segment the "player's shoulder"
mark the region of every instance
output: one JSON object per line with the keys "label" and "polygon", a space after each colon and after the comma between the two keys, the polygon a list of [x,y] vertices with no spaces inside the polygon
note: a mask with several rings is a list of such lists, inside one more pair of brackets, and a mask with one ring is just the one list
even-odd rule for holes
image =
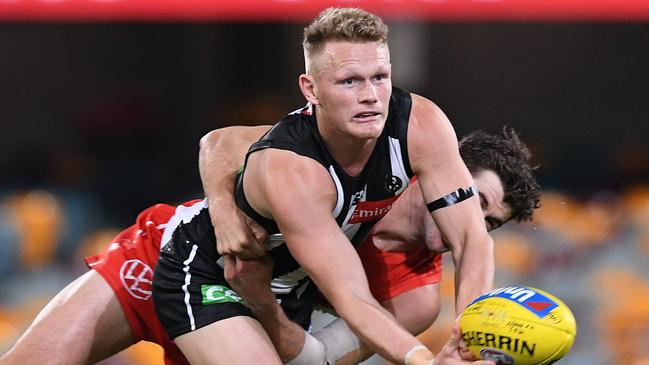
{"label": "player's shoulder", "polygon": [[428,98],[412,93],[412,109],[409,122],[409,132],[424,133],[432,133],[439,137],[443,136],[453,129],[451,123],[446,115],[438,105]]}
{"label": "player's shoulder", "polygon": [[443,111],[436,103],[429,99],[423,96],[411,92],[412,102],[412,110],[411,117],[420,120],[428,120],[441,122],[448,121]]}
{"label": "player's shoulder", "polygon": [[335,201],[336,193],[336,188],[329,173],[325,167],[312,159],[288,150],[272,149],[266,149],[252,156],[246,174],[252,174],[248,177],[256,181],[257,190],[265,197],[274,216],[284,211],[289,212],[297,206],[301,206],[308,201],[318,201],[322,202]]}
{"label": "player's shoulder", "polygon": [[314,116],[310,113],[310,109],[304,109],[301,113],[298,111],[291,113],[277,122],[260,139],[254,146],[254,150],[271,147],[294,150],[300,154],[313,155],[315,151],[314,147],[317,143],[316,133],[317,125]]}
{"label": "player's shoulder", "polygon": [[299,109],[297,109],[289,113],[279,120],[272,128],[276,131],[280,130],[293,129],[308,129],[314,126],[309,121],[314,121],[314,111],[313,106],[308,102],[307,105]]}
{"label": "player's shoulder", "polygon": [[329,174],[324,166],[317,161],[309,157],[300,154],[295,151],[282,149],[269,148],[251,155],[248,168],[253,166],[262,170],[264,176],[260,176],[270,182],[275,182],[291,180],[300,181],[317,179],[309,182],[314,182]]}

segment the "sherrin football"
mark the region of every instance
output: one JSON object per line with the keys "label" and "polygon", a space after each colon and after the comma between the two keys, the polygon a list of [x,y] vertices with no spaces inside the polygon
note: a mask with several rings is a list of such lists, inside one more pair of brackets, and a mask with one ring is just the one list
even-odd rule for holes
{"label": "sherrin football", "polygon": [[542,365],[551,364],[562,358],[570,350],[576,335],[576,321],[570,309],[558,298],[539,289],[527,287],[504,287],[492,291],[475,299],[463,312],[460,318],[462,337],[471,352],[479,358],[496,361],[500,365]]}

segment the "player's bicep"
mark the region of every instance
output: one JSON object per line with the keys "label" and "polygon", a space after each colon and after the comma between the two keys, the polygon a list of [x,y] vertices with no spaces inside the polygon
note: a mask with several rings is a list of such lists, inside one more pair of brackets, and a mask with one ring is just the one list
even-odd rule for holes
{"label": "player's bicep", "polygon": [[[332,216],[332,211],[337,197],[335,187],[329,175],[323,168],[298,163],[289,167],[290,174],[283,174],[272,179],[270,186],[275,193],[268,200],[270,212],[277,223],[293,256],[306,271],[327,298],[336,306],[336,301],[343,296],[343,293],[358,292],[362,295],[369,294],[366,278],[358,255],[346,236],[342,232]],[[291,181],[285,180],[287,175],[291,175]],[[300,172],[293,171],[296,167]]]}
{"label": "player's bicep", "polygon": [[460,156],[458,142],[451,123],[441,110],[431,102],[415,95],[413,99],[413,114],[408,133],[408,147],[413,170],[417,176],[426,204],[434,219],[449,243],[454,244],[464,240],[467,227],[475,227],[483,224],[480,214],[479,201],[472,176]]}
{"label": "player's bicep", "polygon": [[[441,163],[439,173],[422,173],[419,179],[426,206],[437,226],[443,234],[445,241],[453,246],[460,244],[467,239],[466,235],[472,231],[483,230],[484,222],[481,215],[481,211],[477,189],[471,176],[461,159],[453,162],[449,158],[447,162]],[[449,171],[448,175],[443,171]]]}
{"label": "player's bicep", "polygon": [[443,112],[433,102],[413,94],[413,104],[408,135],[408,149],[411,165],[420,182],[427,203],[431,202],[448,194],[462,187],[466,188],[473,184],[473,180],[460,155],[456,134],[450,122]]}

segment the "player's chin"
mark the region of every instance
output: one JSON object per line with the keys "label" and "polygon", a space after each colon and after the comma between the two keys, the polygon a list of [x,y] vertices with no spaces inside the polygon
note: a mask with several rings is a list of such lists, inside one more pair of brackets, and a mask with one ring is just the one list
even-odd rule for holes
{"label": "player's chin", "polygon": [[386,123],[382,120],[376,120],[378,121],[359,123],[351,123],[351,129],[352,133],[356,138],[363,139],[369,139],[378,138],[381,134]]}

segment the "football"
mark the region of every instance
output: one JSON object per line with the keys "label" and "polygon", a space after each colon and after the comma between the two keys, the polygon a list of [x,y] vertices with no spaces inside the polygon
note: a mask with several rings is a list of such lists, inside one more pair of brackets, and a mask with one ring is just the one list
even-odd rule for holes
{"label": "football", "polygon": [[500,365],[542,365],[551,364],[562,358],[570,350],[576,335],[576,321],[570,309],[558,298],[539,289],[528,287],[505,287],[494,290],[475,299],[463,312],[460,318],[462,338],[472,353],[478,358],[496,361]]}

